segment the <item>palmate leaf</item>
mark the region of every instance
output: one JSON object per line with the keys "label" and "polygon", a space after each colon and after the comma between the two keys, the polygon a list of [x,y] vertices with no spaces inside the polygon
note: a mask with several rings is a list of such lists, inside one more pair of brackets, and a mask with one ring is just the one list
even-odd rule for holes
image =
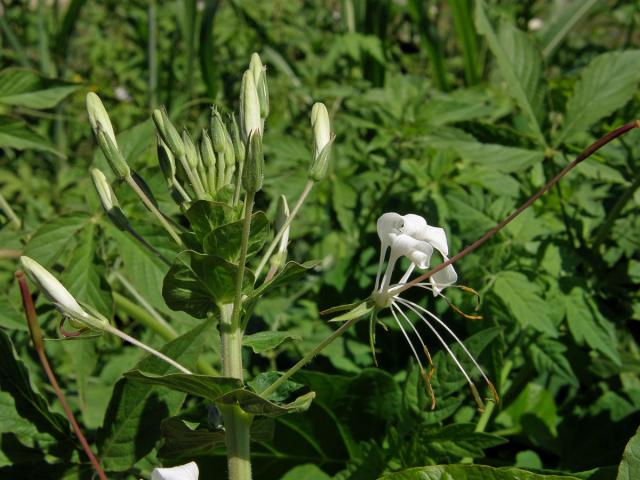
{"label": "palmate leaf", "polygon": [[[108,470],[119,471],[126,470],[150,452],[160,437],[160,420],[176,414],[185,397],[184,393],[159,389],[154,385],[121,378],[115,386],[105,417],[102,429],[98,433],[98,447],[100,458]],[[165,345],[160,351],[188,368],[193,368],[203,345],[207,338],[206,331],[212,327],[212,322],[205,321],[195,328]],[[137,368],[155,375],[167,374],[173,367],[158,358],[149,356],[138,363]]]}
{"label": "palmate leaf", "polygon": [[186,214],[192,229],[201,243],[205,237],[214,230],[228,223],[235,221],[239,219],[239,212],[225,203],[202,200],[198,200],[191,205]]}
{"label": "palmate leaf", "polygon": [[555,141],[557,145],[568,140],[574,135],[582,132],[599,120],[625,105],[634,96],[640,77],[640,50],[628,50],[630,51],[605,53],[597,57],[582,71],[581,76],[575,87],[574,92],[567,104],[565,122],[562,130]]}
{"label": "palmate leaf", "polygon": [[[205,252],[218,256],[228,261],[237,263],[241,248],[242,232],[244,220],[239,220],[234,222],[225,224],[214,229],[204,236],[202,240]],[[258,252],[264,244],[269,233],[270,225],[266,215],[262,212],[257,212],[252,215],[249,240],[247,246],[247,255],[250,256]]]}
{"label": "palmate leaf", "polygon": [[543,56],[547,59],[553,55],[557,48],[578,23],[599,3],[598,0],[573,0],[567,4],[562,4],[562,11],[553,13],[545,23],[545,27],[541,32],[541,44],[543,48]]}
{"label": "palmate leaf", "polygon": [[496,58],[499,70],[507,85],[508,94],[512,96],[528,120],[530,128],[537,143],[542,146],[546,145],[546,141],[540,127],[540,122],[543,112],[543,101],[544,91],[542,85],[542,61],[541,54],[531,42],[525,33],[518,30],[511,24],[503,23],[497,34],[489,20],[486,13],[487,8],[484,0],[477,0],[475,10],[475,23],[479,33],[484,36],[492,52]]}
{"label": "palmate leaf", "polygon": [[500,468],[478,465],[437,465],[431,466],[413,468],[399,472],[385,475],[378,480],[494,480],[578,480],[578,478],[573,476],[555,475],[544,475],[532,473],[516,468]]}
{"label": "palmate leaf", "polygon": [[631,480],[640,478],[640,428],[630,440],[625,448],[621,462],[618,469],[618,474],[615,480]]}
{"label": "palmate leaf", "polygon": [[57,149],[55,145],[46,138],[29,127],[27,123],[19,119],[6,116],[0,116],[0,148],[10,148],[18,150],[37,150],[52,153],[60,157],[64,157],[64,154]]}
{"label": "palmate leaf", "polygon": [[80,85],[72,84],[60,80],[46,79],[34,71],[20,68],[8,68],[0,71],[0,104],[24,107],[34,109],[45,109],[55,107],[60,101],[80,87]]}

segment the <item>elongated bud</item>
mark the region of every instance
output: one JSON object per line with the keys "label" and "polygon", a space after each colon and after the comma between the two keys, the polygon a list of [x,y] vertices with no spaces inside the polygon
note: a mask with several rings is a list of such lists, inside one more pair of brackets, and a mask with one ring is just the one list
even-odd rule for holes
{"label": "elongated bud", "polygon": [[215,152],[219,154],[224,151],[226,142],[226,137],[228,134],[225,127],[221,117],[218,111],[214,110],[211,120],[212,141],[213,147]]}
{"label": "elongated bud", "polygon": [[97,94],[93,92],[89,92],[86,97],[86,106],[91,126],[95,135],[97,136],[98,126],[100,124],[106,135],[110,137],[114,145],[117,145],[116,139],[112,124],[104,106]]}
{"label": "elongated bud", "polygon": [[198,153],[191,137],[189,133],[184,129],[182,135],[182,140],[184,147],[184,153],[188,163],[191,168],[193,169],[197,168],[198,164]]}
{"label": "elongated bud", "polygon": [[98,169],[94,168],[91,171],[92,180],[97,192],[102,207],[107,215],[114,224],[117,227],[121,230],[125,230],[129,228],[129,222],[121,209],[118,201],[104,173]]}
{"label": "elongated bud", "polygon": [[241,170],[244,164],[245,154],[245,146],[241,139],[240,132],[236,119],[235,115],[231,115],[231,120],[232,140],[235,156]]}
{"label": "elongated bud", "polygon": [[242,79],[240,105],[240,121],[243,141],[247,142],[252,131],[256,131],[262,134],[261,125],[260,106],[254,78],[251,70],[246,70]]}
{"label": "elongated bud", "polygon": [[176,158],[181,158],[184,154],[184,146],[180,135],[168,116],[166,111],[163,106],[162,109],[158,109],[154,110],[152,117],[158,132],[165,143]]}
{"label": "elongated bud", "polygon": [[102,329],[108,325],[108,321],[100,315],[95,315],[94,312],[89,313],[83,309],[77,301],[61,283],[49,272],[37,262],[31,258],[23,255],[20,259],[22,268],[33,282],[36,283],[45,296],[49,299],[62,314],[83,325],[98,329]]}
{"label": "elongated bud", "polygon": [[169,185],[171,185],[175,179],[176,171],[175,159],[173,155],[167,146],[164,142],[161,137],[158,136],[157,141],[157,151],[158,161],[162,172]]}
{"label": "elongated bud", "polygon": [[314,135],[314,151],[308,175],[310,179],[317,181],[321,180],[326,174],[329,162],[331,146],[333,142],[334,138],[331,133],[328,111],[323,103],[315,103],[312,109],[311,116],[311,123]]}
{"label": "elongated bud", "polygon": [[227,130],[225,129],[224,145],[225,161],[226,165],[229,166],[235,165],[236,161],[235,150],[233,142]]}
{"label": "elongated bud", "polygon": [[245,191],[254,193],[261,190],[263,182],[264,159],[262,145],[262,137],[258,131],[253,131],[249,138],[244,168],[242,175],[242,184],[245,190]]}
{"label": "elongated bud", "polygon": [[[271,257],[270,262],[273,268],[279,268],[284,265],[287,255],[287,249],[289,238],[290,225],[286,229],[283,233],[280,240],[277,252]],[[285,196],[281,195],[278,200],[277,212],[276,216],[275,225],[276,231],[279,232],[287,221],[290,215],[288,204]]]}
{"label": "elongated bud", "polygon": [[216,164],[216,157],[213,146],[212,141],[207,131],[203,129],[199,146],[200,148],[200,154],[204,164],[208,168],[215,168]]}
{"label": "elongated bud", "polygon": [[113,171],[119,178],[124,179],[130,175],[130,169],[124,158],[110,135],[108,135],[102,127],[101,123],[98,123],[96,136],[101,150]]}
{"label": "elongated bud", "polygon": [[266,68],[262,63],[258,53],[253,53],[251,57],[249,69],[252,73],[258,97],[260,108],[260,115],[262,120],[266,119],[269,113],[269,98],[266,72]]}

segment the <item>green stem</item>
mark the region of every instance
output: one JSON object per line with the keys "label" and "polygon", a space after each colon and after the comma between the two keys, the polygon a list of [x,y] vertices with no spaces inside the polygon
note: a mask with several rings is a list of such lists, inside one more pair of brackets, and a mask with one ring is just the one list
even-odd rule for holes
{"label": "green stem", "polygon": [[231,323],[231,331],[240,329],[240,314],[241,308],[242,290],[244,279],[244,275],[251,221],[255,192],[246,192],[245,197],[245,211],[242,234],[241,244],[241,248],[238,265],[238,272],[236,277],[235,296],[233,306],[233,311]]}
{"label": "green stem", "polygon": [[158,220],[172,238],[179,246],[183,246],[183,243],[179,236],[167,220],[135,181],[131,175],[129,175],[124,179],[135,192],[149,210]]}
{"label": "green stem", "polygon": [[357,317],[347,321],[339,328],[321,342],[311,351],[306,355],[265,390],[260,394],[264,397],[267,397],[273,393],[286,381],[310,361],[319,353],[359,320],[364,317]]}
{"label": "green stem", "polygon": [[5,214],[10,221],[14,224],[17,229],[21,229],[21,222],[9,204],[0,193],[0,208]]}
{"label": "green stem", "polygon": [[314,184],[314,180],[308,180],[299,198],[290,215],[286,221],[282,226],[270,244],[266,252],[260,262],[256,270],[255,277],[255,281],[257,282],[261,272],[265,266],[284,233],[291,224],[293,220],[296,216]]}
{"label": "green stem", "polygon": [[[151,329],[158,334],[165,340],[169,341],[175,339],[178,335],[169,324],[161,323],[149,312],[142,307],[133,302],[118,292],[113,292],[115,304],[118,308],[141,324]],[[212,367],[207,362],[200,358],[197,363],[197,368],[200,373],[213,376],[218,376],[219,372]]]}

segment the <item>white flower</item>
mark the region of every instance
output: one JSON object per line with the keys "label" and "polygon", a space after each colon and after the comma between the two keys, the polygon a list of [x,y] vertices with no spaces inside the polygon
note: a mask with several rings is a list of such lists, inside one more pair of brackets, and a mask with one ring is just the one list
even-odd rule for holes
{"label": "white flower", "polygon": [[79,304],[76,300],[62,284],[49,272],[37,262],[29,257],[21,255],[20,259],[22,267],[32,281],[36,283],[43,293],[56,307],[63,315],[71,317],[75,319],[88,319],[89,315]]}
{"label": "white flower", "polygon": [[[405,328],[403,322],[415,333],[430,365],[432,367],[431,357],[425,344],[416,327],[402,307],[411,312],[423,321],[440,342],[458,367],[469,384],[476,402],[481,409],[483,404],[475,385],[458,359],[434,325],[438,326],[455,340],[479,371],[496,398],[495,389],[477,362],[465,346],[450,328],[437,316],[418,304],[400,297],[401,289],[408,281],[415,268],[426,270],[430,268],[430,261],[435,248],[446,262],[448,256],[448,243],[444,229],[428,225],[424,218],[415,214],[401,215],[393,212],[384,214],[377,220],[377,230],[381,245],[381,250],[374,291],[372,297],[378,309],[389,308],[397,324],[408,343],[418,363],[432,398],[432,408],[435,408],[435,398],[430,383],[433,368],[427,374],[417,350]],[[441,290],[457,282],[457,274],[451,264],[429,278],[429,283],[423,282],[414,285],[432,292],[434,296],[442,296]],[[391,283],[396,263],[402,256],[410,260],[409,267],[397,283]],[[387,267],[381,280],[382,268],[389,252]]]}
{"label": "white flower", "polygon": [[199,470],[197,465],[194,461],[186,464],[168,468],[155,468],[152,473],[151,480],[198,480],[199,474]]}

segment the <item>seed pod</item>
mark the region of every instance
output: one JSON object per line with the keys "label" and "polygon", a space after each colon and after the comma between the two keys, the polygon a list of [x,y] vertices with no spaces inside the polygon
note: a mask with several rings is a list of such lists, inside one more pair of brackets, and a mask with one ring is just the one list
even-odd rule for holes
{"label": "seed pod", "polygon": [[246,158],[242,178],[242,184],[246,192],[252,192],[254,193],[262,189],[263,181],[264,159],[262,145],[262,138],[259,132],[253,131],[249,138]]}
{"label": "seed pod", "polygon": [[168,116],[166,111],[163,106],[162,109],[158,109],[154,110],[152,117],[158,132],[167,146],[168,146],[175,158],[181,158],[184,154],[184,146],[180,135]]}

